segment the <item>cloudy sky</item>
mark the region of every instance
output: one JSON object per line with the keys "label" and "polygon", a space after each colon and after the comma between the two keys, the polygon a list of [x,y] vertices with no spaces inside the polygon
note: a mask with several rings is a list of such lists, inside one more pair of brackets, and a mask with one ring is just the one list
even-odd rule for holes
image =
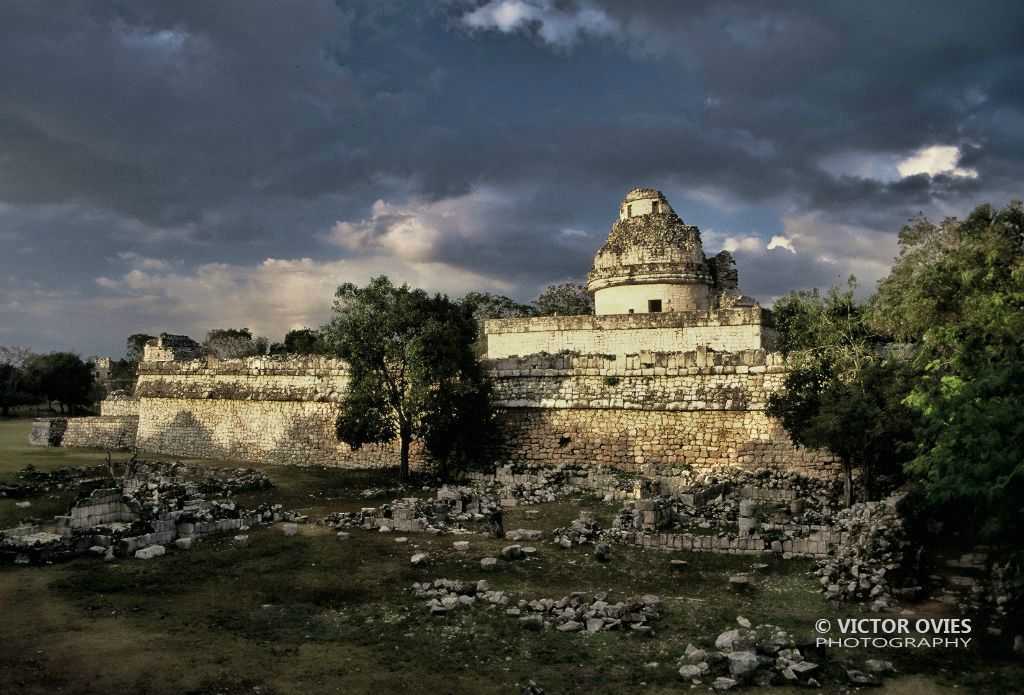
{"label": "cloudy sky", "polygon": [[1024,2],[751,2],[651,0],[375,0],[363,2],[48,2],[8,0],[0,4],[0,344],[121,356],[128,333],[183,332],[199,337],[211,327],[244,326],[278,341],[287,329],[323,323],[337,284],[380,274],[455,296],[476,288],[529,300],[550,283],[583,280],[627,190],[641,185],[660,188],[686,222],[701,226],[706,252],[735,251],[742,289],[766,302],[791,288],[825,287],[854,274],[869,291],[894,258],[896,232],[912,215],[963,216],[982,201],[1000,205],[1024,196]]}

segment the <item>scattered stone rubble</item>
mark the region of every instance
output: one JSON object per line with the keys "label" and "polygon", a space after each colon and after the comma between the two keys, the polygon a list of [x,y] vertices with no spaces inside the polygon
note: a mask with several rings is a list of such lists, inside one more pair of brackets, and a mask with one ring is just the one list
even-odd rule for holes
{"label": "scattered stone rubble", "polygon": [[813,641],[802,644],[785,630],[777,626],[766,624],[755,625],[749,620],[741,616],[736,619],[739,627],[724,631],[714,640],[714,648],[704,649],[688,644],[680,660],[679,676],[694,685],[709,684],[713,690],[730,690],[742,685],[774,686],[783,685],[818,687],[830,677],[837,677],[842,682],[855,685],[880,685],[879,675],[892,670],[892,664],[886,661],[866,660],[862,670],[849,668],[840,664],[825,666],[826,654],[815,647]]}
{"label": "scattered stone rubble", "polygon": [[469,533],[464,525],[471,522],[482,523],[487,520],[489,512],[497,507],[497,501],[472,488],[445,486],[438,490],[436,501],[412,497],[401,499],[376,507],[367,507],[355,512],[337,512],[326,517],[321,523],[337,529],[352,528],[361,528],[369,530],[409,532],[454,533]]}
{"label": "scattered stone rubble", "polygon": [[893,608],[899,599],[914,599],[921,593],[922,587],[909,582],[908,578],[915,577],[919,551],[911,552],[898,508],[903,499],[901,494],[877,502],[858,503],[837,513],[833,519],[841,537],[830,557],[819,561],[819,568],[816,572],[826,599],[869,602],[872,611],[881,612]]}
{"label": "scattered stone rubble", "polygon": [[431,582],[413,583],[413,589],[416,599],[428,599],[427,606],[432,615],[442,615],[456,609],[485,603],[493,607],[506,606],[505,615],[517,618],[525,629],[535,630],[552,629],[562,632],[578,632],[593,633],[606,630],[629,630],[635,634],[648,635],[653,631],[649,623],[658,619],[662,608],[662,598],[652,595],[637,596],[613,603],[607,600],[607,594],[603,592],[596,593],[574,592],[559,599],[517,600],[513,606],[509,595],[501,591],[490,590],[487,580],[471,581],[435,579]]}
{"label": "scattered stone rubble", "polygon": [[18,482],[11,484],[0,483],[0,498],[10,498],[21,499],[37,496],[55,489],[60,490],[73,486],[82,487],[90,485],[94,487],[109,482],[108,470],[103,466],[77,467],[67,467],[51,471],[40,471],[30,464],[18,473]]}
{"label": "scattered stone rubble", "polygon": [[[101,554],[108,559],[118,556],[145,559],[163,554],[157,550],[140,551],[174,542],[178,548],[189,548],[192,542],[176,543],[182,539],[190,539],[284,520],[298,522],[305,521],[305,517],[286,511],[279,505],[264,504],[254,509],[247,509],[228,499],[207,499],[207,495],[224,496],[247,490],[262,489],[273,486],[264,472],[248,469],[218,469],[192,465],[143,461],[138,463],[132,474],[121,486],[111,487],[113,481],[107,476],[104,487],[84,492],[67,515],[55,517],[56,532],[47,531],[36,521],[0,532],[0,562],[11,561],[18,564],[35,564],[65,560],[82,555]],[[87,476],[70,476],[77,480]]]}
{"label": "scattered stone rubble", "polygon": [[573,521],[569,527],[557,528],[552,532],[554,544],[563,548],[569,548],[575,545],[592,545],[600,538],[601,529],[592,511],[583,511],[578,519]]}

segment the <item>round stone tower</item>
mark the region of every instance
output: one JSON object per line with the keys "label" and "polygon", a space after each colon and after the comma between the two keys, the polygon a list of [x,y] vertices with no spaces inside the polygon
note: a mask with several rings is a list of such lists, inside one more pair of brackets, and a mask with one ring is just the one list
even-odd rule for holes
{"label": "round stone tower", "polygon": [[588,277],[588,288],[595,296],[595,315],[702,310],[710,308],[712,301],[712,278],[705,260],[698,227],[684,223],[672,209],[661,192],[651,188],[637,188],[629,192],[620,206],[619,219],[613,224],[607,241],[597,254]]}

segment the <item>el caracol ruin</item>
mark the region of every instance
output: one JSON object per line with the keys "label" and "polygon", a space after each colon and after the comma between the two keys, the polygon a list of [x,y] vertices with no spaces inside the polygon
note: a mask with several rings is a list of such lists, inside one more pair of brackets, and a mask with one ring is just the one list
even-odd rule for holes
{"label": "el caracol ruin", "polygon": [[[832,476],[834,469],[826,455],[794,446],[781,426],[763,413],[768,394],[780,387],[786,369],[781,355],[772,351],[775,335],[770,312],[739,290],[734,261],[728,251],[705,257],[698,227],[684,223],[660,191],[639,187],[626,195],[607,240],[594,259],[587,284],[595,299],[595,315],[499,319],[486,321],[487,354],[502,437],[493,458],[498,463],[567,464],[632,470],[725,465],[750,469],[777,468],[813,476]],[[37,443],[112,448],[137,447],[139,451],[267,463],[312,463],[350,467],[384,466],[394,459],[390,445],[367,446],[356,452],[334,438],[337,404],[347,385],[346,364],[321,356],[267,356],[222,360],[200,354],[198,344],[187,337],[164,334],[146,346],[135,393],[105,399],[99,417],[40,422]]]}

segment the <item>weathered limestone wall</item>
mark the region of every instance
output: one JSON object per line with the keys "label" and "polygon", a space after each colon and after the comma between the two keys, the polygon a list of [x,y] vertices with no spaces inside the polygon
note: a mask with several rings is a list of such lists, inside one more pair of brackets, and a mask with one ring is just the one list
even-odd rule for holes
{"label": "weathered limestone wall", "polygon": [[741,466],[751,468],[778,467],[816,477],[833,477],[836,469],[827,455],[795,446],[781,427],[759,411],[654,411],[578,408],[552,409],[528,408],[507,408],[498,412],[500,428],[505,437],[497,458],[503,462],[607,466],[638,472],[645,463],[665,468],[684,466],[707,467],[715,465]]}
{"label": "weathered limestone wall", "polygon": [[101,416],[138,416],[138,400],[132,397],[119,395],[123,392],[118,392],[118,394],[109,396],[101,402],[100,407]]}
{"label": "weathered limestone wall", "polygon": [[[627,355],[534,355],[524,358],[508,357],[489,361],[503,442],[493,451],[495,462],[602,466],[637,472],[641,466],[670,469],[674,467],[728,465],[756,468],[777,466],[815,476],[833,476],[834,467],[826,456],[794,446],[779,425],[764,415],[767,394],[781,387],[785,371],[781,356],[758,349],[727,353],[702,348],[684,353],[643,352]],[[342,362],[322,357],[261,357],[235,360],[200,359],[174,362],[142,362],[135,399],[104,404],[104,413],[137,411],[137,415],[110,415],[69,420],[64,446],[122,447],[137,444],[140,450],[181,456],[304,465],[314,464],[359,467],[396,465],[397,446],[368,446],[354,453],[333,435],[338,405],[349,378]],[[414,465],[423,463],[422,449],[414,447]]]}
{"label": "weathered limestone wall", "polygon": [[[142,450],[196,458],[219,458],[266,463],[358,467],[389,466],[398,464],[397,446],[371,444],[353,452],[347,445],[336,440],[334,429],[340,399],[349,379],[343,361],[316,356],[304,357],[291,356],[219,360],[207,358],[181,362],[142,362],[136,394],[139,405],[138,447]],[[413,464],[423,462],[420,448],[413,447]]]}
{"label": "weathered limestone wall", "polygon": [[139,420],[136,414],[126,416],[109,416],[68,418],[67,427],[60,442],[61,447],[90,447],[108,449],[124,449],[132,447],[135,443]]}
{"label": "weathered limestone wall", "polygon": [[625,357],[556,355],[495,360],[491,364],[503,443],[497,454],[500,461],[607,466],[634,471],[649,463],[659,467],[731,465],[753,468],[779,467],[817,477],[833,477],[837,471],[829,455],[795,446],[780,425],[763,414],[768,394],[781,387],[785,372],[781,355],[755,350],[733,353],[717,353],[703,349],[687,353],[669,354],[644,353]]}
{"label": "weathered limestone wall", "polygon": [[334,430],[338,405],[330,402],[174,398],[160,398],[142,398],[138,444],[140,450],[197,458],[215,458],[276,464],[343,466],[355,468],[398,465],[397,446],[368,445],[353,453],[346,444],[336,441]]}
{"label": "weathered limestone wall", "polygon": [[550,317],[488,320],[485,325],[489,357],[493,359],[542,353],[576,352],[581,354],[626,355],[645,351],[669,353],[690,350],[705,345],[716,351],[739,351],[753,348],[772,349],[776,335],[768,314],[757,306],[703,311],[590,316]]}

